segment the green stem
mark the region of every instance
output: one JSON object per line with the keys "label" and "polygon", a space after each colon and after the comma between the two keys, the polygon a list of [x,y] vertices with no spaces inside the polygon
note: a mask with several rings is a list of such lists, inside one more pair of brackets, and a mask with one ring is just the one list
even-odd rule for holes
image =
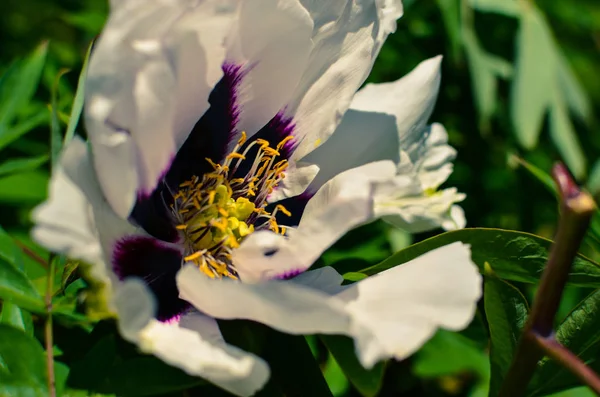
{"label": "green stem", "polygon": [[500,397],[518,397],[524,394],[528,384],[535,371],[538,361],[543,357],[544,352],[536,341],[536,337],[551,337],[553,330],[553,324],[573,260],[583,240],[595,209],[595,203],[589,194],[580,190],[564,166],[560,164],[554,167],[553,176],[561,196],[561,214],[555,239],[534,300],[532,310],[500,392]]}
{"label": "green stem", "polygon": [[53,350],[53,336],[52,313],[52,292],[54,280],[54,276],[55,268],[54,264],[55,262],[53,257],[51,255],[49,262],[45,301],[47,314],[45,326],[45,339],[48,385],[49,397],[56,397],[56,389]]}

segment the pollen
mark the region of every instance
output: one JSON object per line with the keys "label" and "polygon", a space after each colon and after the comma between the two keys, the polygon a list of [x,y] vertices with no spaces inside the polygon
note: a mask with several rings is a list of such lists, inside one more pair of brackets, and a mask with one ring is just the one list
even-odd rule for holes
{"label": "pollen", "polygon": [[[206,159],[213,171],[199,177],[195,176],[179,185],[179,189],[173,193],[173,201],[171,211],[176,229],[180,232],[183,238],[185,252],[184,261],[194,263],[203,273],[212,278],[220,278],[225,277],[237,279],[237,273],[231,259],[233,250],[241,244],[242,240],[256,230],[270,230],[276,233],[285,234],[286,228],[277,223],[276,214],[281,213],[289,217],[293,214],[280,204],[271,212],[266,209],[268,196],[284,177],[288,164],[287,159],[281,159],[280,150],[294,137],[288,136],[272,147],[269,141],[260,138],[248,143],[246,132],[242,132],[237,144],[221,163],[217,163],[210,159]],[[238,170],[248,170],[242,175]]]}

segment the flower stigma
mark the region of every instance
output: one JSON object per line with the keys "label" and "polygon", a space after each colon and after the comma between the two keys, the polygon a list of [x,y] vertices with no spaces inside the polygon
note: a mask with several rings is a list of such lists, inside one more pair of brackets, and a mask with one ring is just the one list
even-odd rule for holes
{"label": "flower stigma", "polygon": [[[200,177],[195,176],[179,185],[179,190],[174,194],[171,209],[177,228],[184,236],[185,255],[183,261],[194,263],[203,273],[212,278],[227,277],[237,279],[237,273],[232,263],[231,251],[238,247],[243,239],[256,230],[270,230],[276,233],[285,234],[286,228],[277,224],[276,215],[279,211],[288,217],[292,215],[283,205],[277,205],[272,212],[266,210],[268,196],[285,176],[284,173],[288,166],[288,161],[284,159],[278,160],[281,148],[294,137],[289,136],[278,143],[276,147],[271,147],[268,141],[261,139],[254,140],[241,150],[247,139],[246,133],[242,132],[241,137],[222,163],[218,164],[207,158],[207,160],[214,170]],[[248,170],[242,178],[237,173],[241,166],[247,167],[250,163]],[[259,146],[255,154],[249,155],[251,148]]]}

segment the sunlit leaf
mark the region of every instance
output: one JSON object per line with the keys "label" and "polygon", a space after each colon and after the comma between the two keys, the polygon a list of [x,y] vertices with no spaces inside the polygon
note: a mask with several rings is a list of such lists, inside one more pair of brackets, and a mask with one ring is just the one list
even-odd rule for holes
{"label": "sunlit leaf", "polygon": [[[485,273],[486,262],[498,277],[509,280],[530,283],[537,283],[546,264],[550,247],[552,242],[544,238],[528,233],[498,229],[470,228],[444,233],[413,245],[395,254],[377,265],[364,269],[346,269],[346,271],[358,271],[369,275],[377,273],[409,261],[434,249],[458,241],[471,245],[472,259],[480,268],[481,272]],[[575,259],[569,277],[568,282],[572,285],[600,288],[600,265],[590,259],[579,254]]]}
{"label": "sunlit leaf", "polygon": [[510,99],[512,123],[519,142],[523,147],[530,149],[536,146],[546,112],[552,100],[552,87],[554,86],[557,67],[557,59],[555,46],[550,31],[544,18],[536,8],[529,6],[521,15],[519,31],[517,37],[517,49],[515,73],[511,91]]}
{"label": "sunlit leaf", "polygon": [[490,395],[498,395],[499,389],[512,361],[513,356],[527,318],[529,308],[526,300],[517,288],[493,276],[485,276],[484,303],[486,316],[489,326],[491,345],[490,357],[491,367]]}
{"label": "sunlit leaf", "polygon": [[0,396],[26,396],[45,397],[49,395],[47,385],[46,374],[45,353],[38,341],[29,336],[22,331],[7,325],[0,324]]}
{"label": "sunlit leaf", "polygon": [[334,357],[342,370],[348,379],[361,394],[366,397],[372,397],[377,395],[382,386],[384,371],[384,363],[377,363],[372,369],[367,370],[361,365],[356,356],[354,350],[354,344],[351,339],[343,336],[338,336],[322,335],[320,338]]}

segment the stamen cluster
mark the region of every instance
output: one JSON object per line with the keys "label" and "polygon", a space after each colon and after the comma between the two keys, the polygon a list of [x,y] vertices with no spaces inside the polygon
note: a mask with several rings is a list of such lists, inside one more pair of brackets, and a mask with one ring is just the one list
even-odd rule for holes
{"label": "stamen cluster", "polygon": [[[243,238],[256,230],[269,229],[277,233],[285,234],[285,228],[278,225],[275,216],[279,211],[288,216],[292,215],[281,205],[277,205],[272,212],[265,210],[268,196],[285,176],[284,172],[288,166],[288,160],[277,160],[283,147],[292,137],[285,138],[273,149],[267,140],[257,139],[244,146],[247,138],[243,131],[242,136],[235,146],[222,163],[218,164],[207,158],[214,171],[200,176],[195,176],[181,184],[171,206],[171,212],[184,238],[186,254],[183,261],[195,263],[206,275],[212,278],[230,277],[237,278],[237,273],[232,263],[231,250],[238,247]],[[243,177],[239,177],[239,170],[246,169],[249,153],[253,153],[252,163]]]}

